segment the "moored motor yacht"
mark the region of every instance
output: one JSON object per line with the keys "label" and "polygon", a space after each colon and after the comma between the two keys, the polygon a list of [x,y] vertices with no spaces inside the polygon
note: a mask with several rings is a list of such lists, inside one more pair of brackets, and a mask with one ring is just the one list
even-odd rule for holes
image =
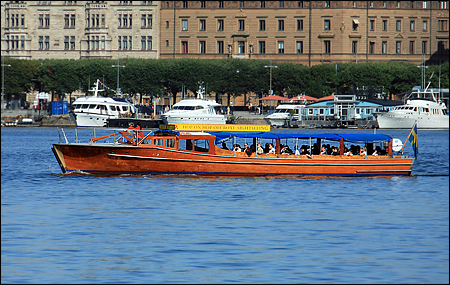
{"label": "moored motor yacht", "polygon": [[276,127],[289,126],[291,120],[302,120],[302,113],[303,109],[306,105],[307,101],[306,99],[301,99],[301,97],[297,97],[286,103],[281,103],[278,105],[273,113],[265,117],[269,122],[272,126]]}
{"label": "moored motor yacht", "polygon": [[410,92],[409,96],[405,98],[405,104],[397,106],[392,110],[375,112],[374,114],[377,118],[379,129],[405,129],[410,128],[417,120],[417,129],[449,129],[449,119],[448,110],[444,102],[442,102],[438,99],[436,99],[435,90],[426,88],[425,90],[415,88]]}
{"label": "moored motor yacht", "polygon": [[72,118],[78,127],[104,127],[108,120],[111,119],[131,117],[136,113],[136,109],[131,102],[129,102],[121,98],[115,98],[99,96],[98,91],[105,91],[99,89],[100,80],[97,80],[92,90],[93,94],[92,96],[79,97],[73,104],[73,111],[70,112]]}
{"label": "moored motor yacht", "polygon": [[161,115],[162,121],[166,124],[226,124],[226,116],[222,114],[221,106],[222,105],[213,100],[207,100],[203,98],[205,90],[201,84],[197,93],[197,98],[193,99],[185,99],[173,105],[171,109]]}

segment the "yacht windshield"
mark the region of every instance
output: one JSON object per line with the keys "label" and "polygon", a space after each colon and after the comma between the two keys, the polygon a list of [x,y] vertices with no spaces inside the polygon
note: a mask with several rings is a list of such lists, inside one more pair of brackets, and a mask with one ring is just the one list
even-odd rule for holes
{"label": "yacht windshield", "polygon": [[289,109],[276,109],[274,113],[289,113]]}
{"label": "yacht windshield", "polygon": [[172,110],[192,110],[203,109],[203,107],[201,106],[173,106]]}

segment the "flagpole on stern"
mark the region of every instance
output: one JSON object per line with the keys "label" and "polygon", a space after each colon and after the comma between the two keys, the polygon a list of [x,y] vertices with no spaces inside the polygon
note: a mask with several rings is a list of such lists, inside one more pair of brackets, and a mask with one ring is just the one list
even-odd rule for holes
{"label": "flagpole on stern", "polygon": [[404,148],[406,144],[407,141],[408,143],[408,140],[413,131],[415,126],[416,126],[417,122],[417,120],[415,120],[415,122],[412,127],[406,139],[404,144],[403,145],[401,151],[400,149],[400,153],[402,153]]}

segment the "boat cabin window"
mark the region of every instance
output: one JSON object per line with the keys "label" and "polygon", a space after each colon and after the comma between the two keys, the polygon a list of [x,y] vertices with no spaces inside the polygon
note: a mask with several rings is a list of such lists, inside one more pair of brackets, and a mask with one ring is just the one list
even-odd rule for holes
{"label": "boat cabin window", "polygon": [[198,139],[194,141],[194,146],[195,146],[194,150],[200,152],[209,152],[209,140],[205,139]]}
{"label": "boat cabin window", "polygon": [[429,108],[423,108],[423,112],[429,112]]}
{"label": "boat cabin window", "polygon": [[146,144],[151,145],[153,142],[153,140],[148,138],[144,140],[141,144]]}
{"label": "boat cabin window", "polygon": [[174,148],[175,144],[175,139],[166,139],[166,147]]}
{"label": "boat cabin window", "polygon": [[192,139],[180,139],[179,142],[179,150],[183,150],[192,151],[193,149],[193,143]]}
{"label": "boat cabin window", "polygon": [[449,114],[448,113],[447,109],[442,109],[443,114],[445,115]]}
{"label": "boat cabin window", "polygon": [[112,106],[109,106],[112,111],[116,111],[116,106],[110,105]]}
{"label": "boat cabin window", "polygon": [[163,146],[164,144],[163,143],[163,139],[155,139],[154,142],[155,145],[159,146]]}
{"label": "boat cabin window", "polygon": [[84,104],[80,107],[83,109],[86,109],[90,106],[88,104]]}
{"label": "boat cabin window", "polygon": [[122,106],[122,111],[127,112],[128,110],[128,106]]}
{"label": "boat cabin window", "polygon": [[97,105],[89,105],[89,109],[96,109],[97,107]]}

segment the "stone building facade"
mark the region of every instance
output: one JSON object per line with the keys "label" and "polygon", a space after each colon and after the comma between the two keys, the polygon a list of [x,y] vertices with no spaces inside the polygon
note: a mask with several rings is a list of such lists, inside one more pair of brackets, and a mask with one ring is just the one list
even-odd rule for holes
{"label": "stone building facade", "polygon": [[421,64],[423,54],[425,60],[437,63],[448,58],[448,1],[162,1],[160,12],[160,58],[194,57],[199,58],[228,58],[269,59],[293,62],[310,66],[315,64],[345,62],[390,61],[405,61]]}
{"label": "stone building facade", "polygon": [[181,58],[185,57],[210,58],[269,59],[300,63],[308,66],[324,63],[382,61],[405,61],[421,64],[423,55],[425,61],[437,63],[448,58],[448,20],[449,16],[448,1],[1,1],[1,42],[2,56],[26,59],[72,59],[101,57],[106,58]]}
{"label": "stone building facade", "polygon": [[158,38],[159,16],[159,1],[1,1],[1,43],[2,55],[22,59],[61,59],[137,57],[142,58],[158,58],[159,42]]}

